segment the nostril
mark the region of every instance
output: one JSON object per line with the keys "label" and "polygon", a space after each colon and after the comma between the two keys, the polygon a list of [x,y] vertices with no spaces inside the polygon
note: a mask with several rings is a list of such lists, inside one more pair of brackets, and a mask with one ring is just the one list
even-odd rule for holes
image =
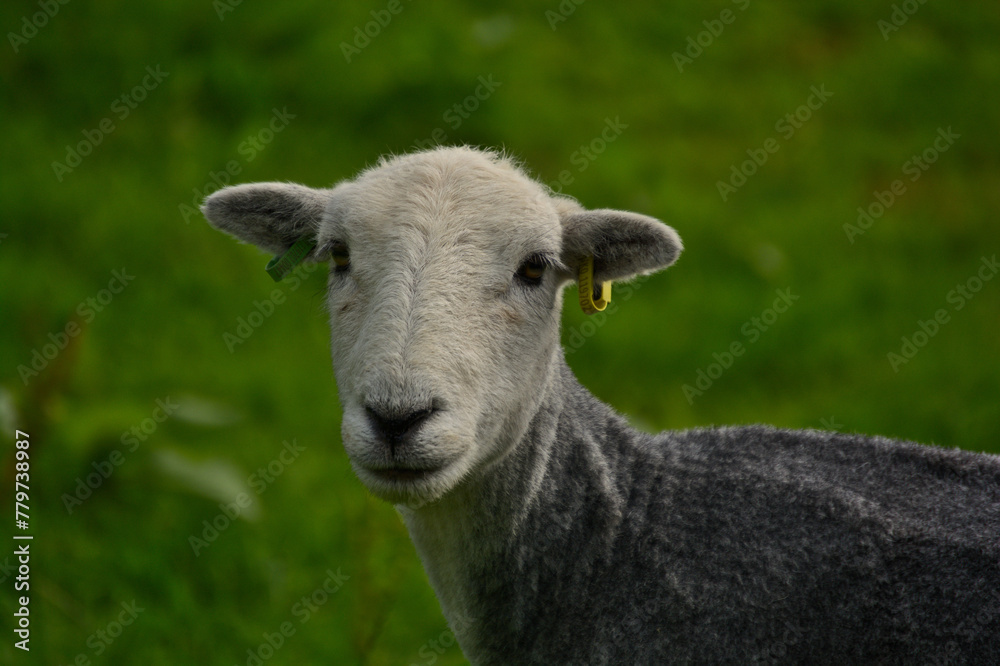
{"label": "nostril", "polygon": [[418,429],[421,425],[436,409],[432,407],[412,411],[392,410],[382,410],[366,405],[365,411],[374,430],[381,438],[392,444],[398,443]]}

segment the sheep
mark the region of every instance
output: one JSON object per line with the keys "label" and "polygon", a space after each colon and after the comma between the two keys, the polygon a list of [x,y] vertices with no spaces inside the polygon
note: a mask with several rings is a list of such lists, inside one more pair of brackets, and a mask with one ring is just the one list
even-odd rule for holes
{"label": "sheep", "polygon": [[563,286],[578,280],[585,308],[600,308],[610,283],[665,269],[683,249],[677,232],[654,218],[615,209],[586,210],[573,199],[551,193],[505,154],[466,147],[443,147],[387,159],[328,190],[283,183],[241,184],[208,196],[202,211],[216,228],[280,256],[269,266],[277,279],[297,261],[328,262],[333,369],[343,412],[342,441],[357,477],[374,495],[397,505],[445,615],[465,655],[474,664],[848,663],[853,664],[1000,663],[1000,457],[866,436],[755,425],[643,434],[577,383],[558,341]]}

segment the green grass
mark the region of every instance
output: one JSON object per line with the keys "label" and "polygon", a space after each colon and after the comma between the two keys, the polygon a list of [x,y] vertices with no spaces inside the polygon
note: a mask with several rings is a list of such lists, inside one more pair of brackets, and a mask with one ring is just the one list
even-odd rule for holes
{"label": "green grass", "polygon": [[[234,162],[232,181],[287,180],[323,187],[439,131],[448,142],[506,147],[549,184],[569,171],[567,191],[589,206],[632,209],[659,217],[677,228],[687,248],[675,268],[619,293],[614,315],[588,321],[572,306],[564,314],[570,364],[593,392],[648,429],[759,421],[792,427],[831,427],[998,453],[1000,279],[990,281],[958,311],[947,295],[1000,249],[1000,54],[994,45],[1000,18],[992,6],[927,3],[885,41],[876,23],[892,13],[892,2],[748,3],[608,5],[586,1],[552,31],[545,14],[560,3],[403,3],[401,12],[348,63],[340,46],[387,4],[239,3],[220,20],[211,2],[68,3],[25,43],[0,49],[3,175],[0,179],[0,347],[2,396],[16,414],[4,424],[31,433],[31,653],[0,643],[3,663],[69,664],[80,655],[94,663],[240,664],[284,626],[293,629],[267,664],[463,664],[403,527],[392,508],[370,497],[353,476],[339,440],[339,416],[322,302],[325,268],[310,274],[258,328],[231,352],[223,339],[274,290],[258,250],[234,243],[184,211]],[[865,232],[850,243],[843,227],[904,173],[904,164],[949,126],[961,136]],[[253,500],[253,520],[237,518],[196,556],[190,542],[242,488]],[[770,137],[781,147],[724,202],[716,185]],[[886,359],[942,307],[951,319],[895,373]],[[728,7],[736,19],[679,73],[673,56]],[[60,181],[51,166],[106,118],[116,127]],[[71,514],[62,499],[117,450],[124,460]],[[745,352],[691,403],[682,390],[737,341]],[[25,384],[19,371],[72,321],[83,331]],[[820,85],[834,94],[788,139],[775,127]],[[457,126],[444,115],[491,74],[501,85]],[[257,494],[249,477],[277,459],[286,439],[306,448]],[[122,436],[154,416],[158,398],[183,405],[130,451]],[[116,102],[159,65],[169,75],[123,118]],[[800,298],[752,342],[746,332],[786,287]],[[573,154],[599,136],[608,118],[628,125],[592,162]],[[5,430],[2,507],[13,513],[14,437]],[[41,11],[35,2],[11,2],[0,8],[5,34],[22,30],[22,17]],[[122,268],[135,278],[90,318],[87,306]],[[268,126],[275,108],[295,115],[258,150],[244,143]],[[108,645],[99,638],[133,599],[143,611]],[[0,612],[14,612],[13,577],[5,578]],[[320,593],[328,571],[348,577],[334,594]],[[315,593],[326,601],[303,614],[302,597]]]}

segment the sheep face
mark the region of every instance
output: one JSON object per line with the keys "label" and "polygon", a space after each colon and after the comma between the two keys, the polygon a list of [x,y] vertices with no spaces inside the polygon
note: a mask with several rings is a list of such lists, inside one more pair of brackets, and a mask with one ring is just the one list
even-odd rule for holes
{"label": "sheep face", "polygon": [[343,411],[342,439],[357,475],[372,492],[386,500],[418,506],[435,499],[487,469],[521,442],[549,389],[557,359],[561,292],[585,256],[595,256],[595,278],[608,280],[628,277],[671,264],[681,247],[675,232],[651,218],[617,211],[585,211],[570,199],[554,197],[507,160],[496,155],[464,148],[449,148],[391,159],[328,191],[276,183],[230,187],[211,196],[204,207],[207,218],[220,229],[279,253],[304,234],[317,240],[310,259],[330,261],[327,301],[331,319],[333,364]]}
{"label": "sheep face", "polygon": [[328,292],[334,368],[343,410],[343,442],[357,474],[374,493],[395,502],[433,500],[504,453],[519,440],[544,391],[558,339],[558,319],[562,285],[569,273],[561,261],[561,224],[549,197],[535,184],[488,161],[458,161],[396,162],[368,172],[339,194],[334,213],[325,218],[318,235],[320,254],[332,256]]}

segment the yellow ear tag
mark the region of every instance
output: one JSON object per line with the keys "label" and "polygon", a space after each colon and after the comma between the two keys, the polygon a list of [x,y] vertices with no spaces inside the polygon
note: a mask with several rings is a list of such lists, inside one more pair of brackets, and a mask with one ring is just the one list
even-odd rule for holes
{"label": "yellow ear tag", "polygon": [[605,309],[611,299],[611,281],[600,282],[600,296],[595,300],[595,295],[593,274],[594,260],[592,256],[587,256],[581,264],[578,276],[578,288],[580,305],[585,314],[594,314]]}

